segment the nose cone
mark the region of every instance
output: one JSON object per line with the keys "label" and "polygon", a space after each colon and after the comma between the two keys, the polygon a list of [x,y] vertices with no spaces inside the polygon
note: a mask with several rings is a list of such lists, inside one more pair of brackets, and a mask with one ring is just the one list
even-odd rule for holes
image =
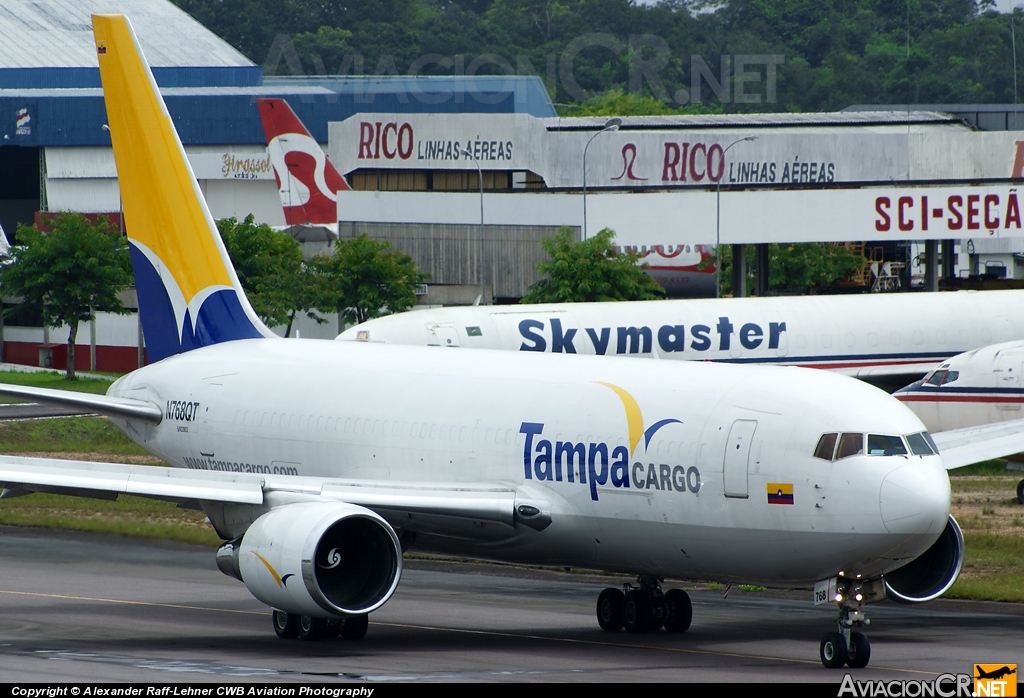
{"label": "nose cone", "polygon": [[920,390],[924,383],[924,379],[920,379],[906,386],[895,391],[892,395],[898,399],[902,399],[909,394]]}
{"label": "nose cone", "polygon": [[883,522],[889,532],[895,534],[917,534],[938,533],[942,531],[948,519],[950,503],[950,486],[946,471],[927,463],[917,463],[903,466],[891,472],[884,478],[880,490],[880,509]]}

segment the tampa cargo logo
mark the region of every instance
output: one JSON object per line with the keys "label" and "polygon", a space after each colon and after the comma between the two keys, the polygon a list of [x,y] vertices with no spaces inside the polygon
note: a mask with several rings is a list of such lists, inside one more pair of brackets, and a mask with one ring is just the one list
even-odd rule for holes
{"label": "tampa cargo logo", "polygon": [[626,418],[630,446],[612,446],[608,443],[557,441],[553,444],[550,440],[542,438],[545,424],[522,421],[520,432],[526,436],[524,448],[524,475],[527,480],[569,482],[589,485],[592,500],[598,501],[598,486],[610,483],[613,487],[697,493],[702,485],[699,470],[692,466],[660,464],[635,462],[630,466],[631,457],[635,455],[642,439],[646,452],[655,434],[662,428],[672,424],[682,424],[681,420],[671,418],[660,420],[645,428],[641,411],[635,399],[624,389],[609,383],[597,382],[615,392],[622,402]]}

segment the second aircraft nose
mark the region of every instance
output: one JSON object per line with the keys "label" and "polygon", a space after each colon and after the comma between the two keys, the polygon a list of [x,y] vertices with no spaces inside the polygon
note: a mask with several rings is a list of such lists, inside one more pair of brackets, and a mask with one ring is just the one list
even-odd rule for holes
{"label": "second aircraft nose", "polygon": [[885,477],[880,487],[880,510],[883,523],[890,533],[905,534],[923,534],[941,532],[948,518],[950,502],[950,486],[946,471],[926,462],[919,462],[898,467]]}

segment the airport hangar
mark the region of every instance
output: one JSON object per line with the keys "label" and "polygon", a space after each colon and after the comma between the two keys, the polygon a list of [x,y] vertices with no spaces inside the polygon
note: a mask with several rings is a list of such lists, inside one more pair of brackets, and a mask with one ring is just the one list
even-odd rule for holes
{"label": "airport hangar", "polygon": [[[489,301],[514,302],[536,276],[513,244],[536,231],[567,225],[593,233],[607,226],[615,230],[618,245],[643,253],[654,268],[663,268],[700,245],[712,250],[717,238],[741,256],[746,245],[754,245],[759,269],[753,293],[766,294],[767,242],[855,241],[873,263],[877,291],[910,284],[911,267],[917,265],[928,289],[939,288],[939,240],[943,248],[941,277],[946,281],[967,275],[1024,280],[1024,241],[1015,185],[1024,175],[1024,133],[1013,129],[1014,106],[933,105],[909,108],[857,107],[835,113],[589,118],[540,118],[528,115],[362,113],[329,125],[330,160],[357,185],[337,202],[341,236],[368,233],[410,253],[438,284],[461,284],[470,299],[480,294],[482,266]],[[446,183],[461,175],[464,193],[430,192],[442,174]],[[484,197],[477,192],[477,162],[483,171]],[[484,250],[479,251],[482,197]]]}
{"label": "airport hangar", "polygon": [[[119,5],[132,19],[214,217],[254,215],[257,221],[280,226],[284,223],[254,99],[265,95],[285,98],[356,189],[338,200],[341,235],[367,233],[407,251],[433,276],[421,301],[431,304],[473,302],[485,281],[484,300],[515,301],[535,279],[540,239],[564,225],[593,232],[607,226],[617,231],[619,243],[654,257],[695,256],[696,246],[715,244],[755,245],[762,272],[753,292],[764,294],[767,241],[875,241],[944,240],[943,277],[996,269],[1013,278],[1024,276],[1015,189],[1024,161],[1013,130],[1013,106],[860,107],[829,114],[769,114],[627,118],[612,132],[604,119],[558,118],[538,77],[272,77],[167,1],[127,0]],[[105,9],[100,0],[74,4],[24,5],[0,16],[0,33],[20,37],[13,51],[0,49],[0,222],[11,236],[17,223],[34,221],[37,212],[72,210],[119,219],[120,202],[88,15]],[[78,337],[90,339],[89,351],[79,351],[80,367],[127,371],[145,360],[137,317],[102,316],[93,327],[81,327]],[[47,360],[60,368],[67,330],[50,332],[21,317],[2,336],[5,358],[31,364]],[[302,327],[305,336],[332,336],[339,329],[334,318],[327,325]],[[937,285],[935,243],[925,245],[930,287]],[[307,253],[330,246],[330,241],[304,241]],[[479,246],[482,197],[485,247]]]}
{"label": "airport hangar", "polygon": [[[286,99],[317,141],[326,145],[328,124],[367,111],[398,113],[526,113],[546,118],[556,114],[539,77],[472,76],[452,77],[357,76],[318,85],[309,80],[263,76],[263,67],[256,65],[167,0],[117,0],[116,11],[130,17],[214,218],[254,216],[257,222],[284,227],[284,219],[255,98],[276,96]],[[35,223],[39,212],[73,211],[106,216],[120,226],[120,199],[101,89],[90,15],[111,11],[112,4],[103,0],[80,0],[72,2],[18,3],[0,12],[0,36],[15,38],[0,45],[0,225],[13,243],[17,225]],[[129,316],[101,315],[94,324],[80,326],[77,369],[130,371],[145,362],[143,340],[136,313]],[[48,331],[30,316],[0,319],[0,360],[33,365],[44,363],[64,368],[68,328]],[[334,337],[338,331],[336,319],[321,328],[311,322],[305,335]],[[137,308],[133,290],[125,295],[127,307]]]}

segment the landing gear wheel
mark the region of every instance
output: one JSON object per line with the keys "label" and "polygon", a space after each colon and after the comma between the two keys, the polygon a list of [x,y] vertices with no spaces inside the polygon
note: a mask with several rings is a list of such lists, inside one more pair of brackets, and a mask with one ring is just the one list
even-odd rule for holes
{"label": "landing gear wheel", "polygon": [[870,644],[866,635],[860,632],[852,632],[850,636],[850,641],[847,653],[847,665],[852,668],[863,668],[867,666],[870,658]]}
{"label": "landing gear wheel", "polygon": [[284,639],[293,639],[297,637],[299,633],[298,622],[298,615],[286,613],[288,612],[274,609],[272,613],[272,618],[274,629],[278,637]]}
{"label": "landing gear wheel", "polygon": [[690,626],[692,619],[692,606],[689,596],[685,591],[678,589],[671,589],[665,594],[664,599],[667,611],[664,626],[667,632],[685,632]]}
{"label": "landing gear wheel", "polygon": [[341,622],[341,626],[339,636],[346,640],[360,640],[365,636],[368,628],[368,614],[361,614],[345,617]]}
{"label": "landing gear wheel", "polygon": [[1017,490],[1017,498],[1019,503],[1024,505],[1024,480],[1022,480],[1018,483]]}
{"label": "landing gear wheel", "polygon": [[835,632],[825,633],[820,644],[820,658],[824,666],[831,669],[840,668],[846,664],[847,658],[846,642],[842,634]]}
{"label": "landing gear wheel", "polygon": [[310,641],[319,640],[325,637],[328,631],[328,620],[324,618],[317,618],[305,615],[298,616],[298,635],[301,639]]}
{"label": "landing gear wheel", "polygon": [[598,597],[596,613],[599,624],[604,631],[616,632],[622,629],[624,622],[623,618],[625,597],[622,591],[616,588],[605,588]]}
{"label": "landing gear wheel", "polygon": [[647,632],[652,624],[652,603],[650,598],[644,591],[634,590],[625,595],[625,601],[623,607],[623,620],[626,631],[632,633],[642,633]]}
{"label": "landing gear wheel", "polygon": [[667,619],[668,611],[667,605],[663,598],[655,598],[651,600],[651,620],[648,627],[648,632],[653,632],[659,630],[664,626]]}

